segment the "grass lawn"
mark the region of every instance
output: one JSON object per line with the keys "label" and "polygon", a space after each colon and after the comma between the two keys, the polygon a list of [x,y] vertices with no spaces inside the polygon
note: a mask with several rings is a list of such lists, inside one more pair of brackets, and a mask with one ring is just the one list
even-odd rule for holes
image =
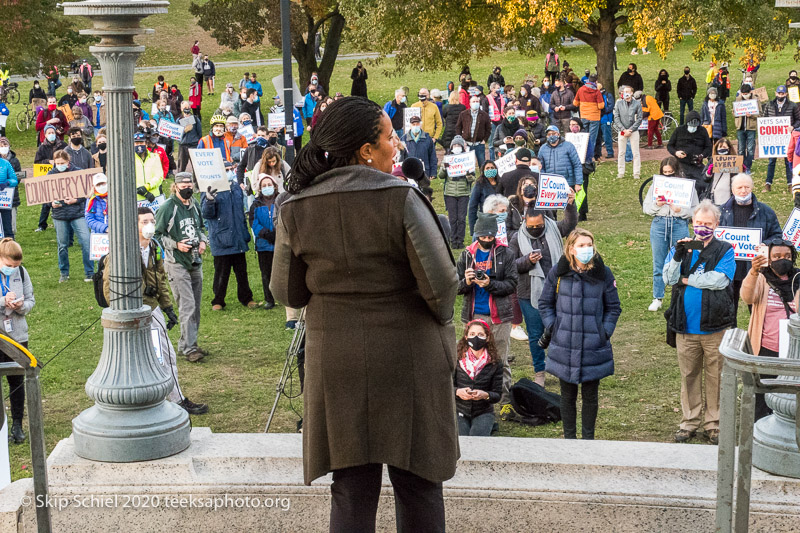
{"label": "grass lawn", "polygon": [[[663,315],[645,311],[651,300],[651,255],[649,241],[650,218],[642,214],[638,201],[639,183],[630,179],[616,180],[614,163],[602,163],[591,180],[589,221],[581,225],[596,233],[598,250],[617,278],[623,311],[613,342],[617,374],[602,381],[597,439],[670,441],[679,421],[679,375],[675,351],[665,345]],[[200,332],[202,344],[214,353],[199,364],[179,361],[180,380],[185,394],[194,401],[209,403],[210,413],[192,419],[195,426],[207,426],[216,432],[263,432],[292,333],[283,329],[285,317],[282,309],[250,311],[237,304],[234,287],[229,288],[228,308],[222,312],[211,312],[211,262],[205,261],[206,280]],[[101,313],[93,298],[91,285],[82,281],[79,247],[71,248],[72,281],[58,284],[55,231],[34,234],[39,212],[38,206],[26,207],[23,193],[23,204],[19,211],[18,240],[25,251],[25,263],[35,288],[37,304],[29,318],[32,353],[46,362],[92,324],[96,323],[46,367],[41,374],[48,450],[71,433],[71,419],[93,403],[84,392],[85,382],[96,366],[101,350],[102,328],[95,322]],[[411,72],[399,79],[382,77],[379,67],[371,67],[370,96],[381,104],[393,96],[396,86],[407,85],[415,92],[420,85],[443,88],[447,81],[457,79],[457,72]],[[664,62],[655,55],[635,57],[647,87],[652,87],[659,68],[669,68],[674,84],[685,63],[692,66],[699,85],[703,86],[706,64],[691,61],[689,45],[684,43]],[[507,82],[517,85],[525,73],[541,72],[542,57],[525,58],[514,52],[503,52],[470,65],[477,79],[485,79],[493,65],[502,64]],[[779,186],[770,194],[759,194],[767,163],[758,160],[753,171],[759,198],[775,208],[782,224],[791,210],[791,199]],[[794,65],[789,51],[768,58],[758,79],[772,91]],[[12,125],[19,105],[11,107],[8,135],[25,168],[31,166],[36,145],[33,131],[21,135]],[[501,436],[561,437],[561,425],[532,428],[501,422]],[[526,342],[512,341],[512,348],[517,357],[512,366],[515,380],[533,374]],[[30,455],[27,445],[11,447],[12,479],[30,475]],[[595,61],[590,49],[581,46],[563,53],[578,73]],[[287,401],[282,402],[272,431],[293,431],[297,417]],[[334,74],[329,91],[349,92],[351,65],[343,64]],[[250,282],[257,299],[262,298],[256,255],[248,253]],[[156,75],[142,74],[135,77],[141,93],[149,92]],[[240,79],[242,72],[222,69],[218,72],[219,85]],[[168,72],[168,82],[177,82],[185,89],[190,72]],[[261,83],[280,73],[280,66],[258,68]],[[440,181],[436,180],[435,207],[444,213]],[[218,95],[203,107],[206,121],[218,102]],[[657,162],[643,164],[643,177],[657,170]],[[628,49],[620,46],[620,66],[625,68]],[[747,326],[746,307],[739,316],[739,326]],[[557,391],[557,381],[549,376],[548,389]],[[297,398],[292,407],[301,413],[302,401]],[[272,88],[265,91],[264,102],[270,102]],[[20,84],[26,96],[30,84]],[[170,335],[177,342],[177,328]]]}

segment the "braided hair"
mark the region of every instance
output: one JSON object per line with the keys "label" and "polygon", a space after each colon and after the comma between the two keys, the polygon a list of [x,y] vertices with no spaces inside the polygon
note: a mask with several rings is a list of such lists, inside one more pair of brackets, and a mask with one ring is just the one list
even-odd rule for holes
{"label": "braided hair", "polygon": [[359,97],[345,97],[331,103],[321,115],[313,131],[310,142],[304,145],[297,156],[287,182],[286,189],[291,193],[296,194],[308,187],[316,177],[330,170],[352,165],[357,151],[365,144],[377,143],[383,110],[379,105],[365,98]]}

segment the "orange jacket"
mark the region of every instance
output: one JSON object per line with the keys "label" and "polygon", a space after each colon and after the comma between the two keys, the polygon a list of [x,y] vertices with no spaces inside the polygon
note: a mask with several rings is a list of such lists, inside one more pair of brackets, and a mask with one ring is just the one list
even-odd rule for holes
{"label": "orange jacket", "polygon": [[645,95],[643,103],[643,113],[645,114],[649,113],[649,120],[660,120],[664,115],[655,98],[649,95]]}
{"label": "orange jacket", "polygon": [[579,108],[580,118],[590,121],[599,121],[601,118],[601,111],[604,107],[604,100],[602,94],[599,90],[591,88],[586,84],[578,89],[574,100],[573,105]]}

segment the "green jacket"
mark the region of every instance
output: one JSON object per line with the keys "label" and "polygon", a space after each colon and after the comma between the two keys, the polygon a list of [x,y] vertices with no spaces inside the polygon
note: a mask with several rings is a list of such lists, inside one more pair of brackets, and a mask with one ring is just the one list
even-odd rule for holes
{"label": "green jacket", "polygon": [[438,172],[438,178],[444,180],[444,196],[459,197],[470,197],[472,185],[474,183],[476,178],[474,173],[468,173],[467,175],[456,178],[449,178],[444,165],[441,165]]}
{"label": "green jacket", "polygon": [[[142,281],[143,303],[149,306],[153,309],[159,307],[163,310],[173,306],[167,284],[167,278],[163,263],[163,254],[157,242],[151,240],[149,244],[150,250],[146,266],[142,261]],[[110,302],[116,297],[110,293],[110,287],[111,255],[106,256],[106,262],[103,274],[103,289],[106,300]],[[156,290],[156,297],[149,297],[144,294],[146,287],[154,287]]]}
{"label": "green jacket", "polygon": [[208,239],[204,232],[205,227],[200,208],[194,197],[188,207],[173,193],[156,212],[156,228],[154,238],[159,241],[164,251],[166,262],[177,263],[189,270],[201,269],[201,265],[192,265],[191,252],[182,252],[178,250],[177,243],[185,239],[197,239],[208,244]]}

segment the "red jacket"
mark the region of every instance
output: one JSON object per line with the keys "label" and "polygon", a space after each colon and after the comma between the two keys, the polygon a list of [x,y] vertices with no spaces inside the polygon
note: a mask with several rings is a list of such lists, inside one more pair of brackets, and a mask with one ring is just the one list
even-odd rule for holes
{"label": "red jacket", "polygon": [[202,86],[196,83],[190,87],[190,95],[189,100],[191,104],[191,109],[200,109],[202,101]]}
{"label": "red jacket", "polygon": [[169,159],[164,149],[157,145],[150,151],[157,154],[158,154],[160,158],[163,170],[163,173],[165,180],[169,171]]}
{"label": "red jacket", "polygon": [[56,127],[62,130],[61,135],[56,132],[59,139],[63,140],[70,127],[63,112],[59,110],[56,110],[52,112],[48,109],[43,109],[38,115],[36,121],[36,129],[39,134],[39,141],[43,143],[45,138],[44,133],[44,129],[47,125],[47,121],[53,118],[59,118],[60,122]]}

